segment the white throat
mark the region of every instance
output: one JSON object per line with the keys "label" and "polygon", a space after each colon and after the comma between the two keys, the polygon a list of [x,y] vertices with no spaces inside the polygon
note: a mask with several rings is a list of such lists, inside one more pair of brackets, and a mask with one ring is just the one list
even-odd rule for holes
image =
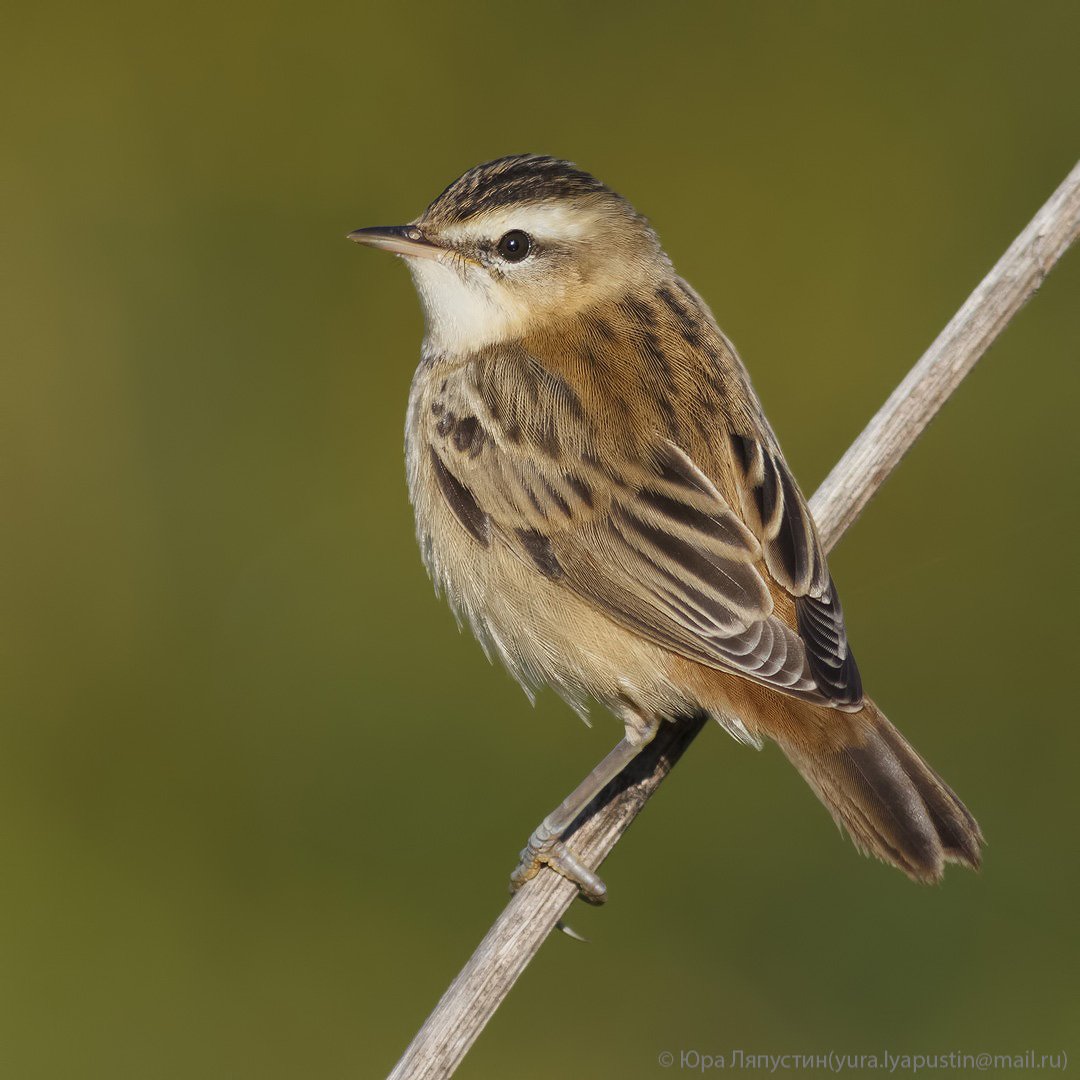
{"label": "white throat", "polygon": [[425,314],[426,328],[425,345],[439,352],[455,353],[470,352],[521,334],[525,325],[524,305],[483,271],[477,268],[448,265],[441,260],[423,259],[407,259]]}

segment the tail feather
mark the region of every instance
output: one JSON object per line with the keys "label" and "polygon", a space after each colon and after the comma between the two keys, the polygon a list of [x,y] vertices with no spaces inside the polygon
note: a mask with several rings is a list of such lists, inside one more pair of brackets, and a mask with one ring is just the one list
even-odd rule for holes
{"label": "tail feather", "polygon": [[978,869],[981,864],[981,849],[984,839],[977,821],[951,788],[929,764],[923,760],[899,732],[885,717],[879,714],[878,727],[883,738],[902,765],[923,799],[942,845],[945,860]]}
{"label": "tail feather", "polygon": [[941,878],[946,862],[955,862],[977,869],[981,861],[982,832],[974,818],[952,790],[920,756],[869,699],[859,714],[848,714],[856,724],[848,741],[817,745],[804,737],[797,737],[792,729],[774,735],[783,751],[859,849],[897,867],[917,881],[934,882]]}

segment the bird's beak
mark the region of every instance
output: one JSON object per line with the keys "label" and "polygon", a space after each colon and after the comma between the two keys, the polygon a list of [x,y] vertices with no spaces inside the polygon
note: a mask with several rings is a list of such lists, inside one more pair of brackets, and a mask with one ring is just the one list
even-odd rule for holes
{"label": "bird's beak", "polygon": [[347,238],[357,243],[408,257],[436,259],[447,250],[427,239],[418,227],[411,225],[405,226],[393,226],[361,228],[347,234]]}

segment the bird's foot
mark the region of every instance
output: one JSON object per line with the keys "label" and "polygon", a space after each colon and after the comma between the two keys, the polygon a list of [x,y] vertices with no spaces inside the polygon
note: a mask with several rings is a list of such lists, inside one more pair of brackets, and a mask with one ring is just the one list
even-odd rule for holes
{"label": "bird's foot", "polygon": [[559,834],[548,829],[543,823],[532,835],[520,855],[520,860],[510,879],[510,891],[515,894],[524,883],[536,876],[542,866],[547,865],[578,886],[581,898],[592,904],[599,905],[606,901],[606,886],[597,874],[586,867],[561,839]]}

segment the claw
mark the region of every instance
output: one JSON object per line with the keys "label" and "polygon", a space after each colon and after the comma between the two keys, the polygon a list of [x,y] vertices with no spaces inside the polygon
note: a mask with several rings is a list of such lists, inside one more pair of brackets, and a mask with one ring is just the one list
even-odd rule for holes
{"label": "claw", "polygon": [[562,932],[572,939],[588,944],[588,939],[576,931],[561,919],[556,924],[556,929]]}

